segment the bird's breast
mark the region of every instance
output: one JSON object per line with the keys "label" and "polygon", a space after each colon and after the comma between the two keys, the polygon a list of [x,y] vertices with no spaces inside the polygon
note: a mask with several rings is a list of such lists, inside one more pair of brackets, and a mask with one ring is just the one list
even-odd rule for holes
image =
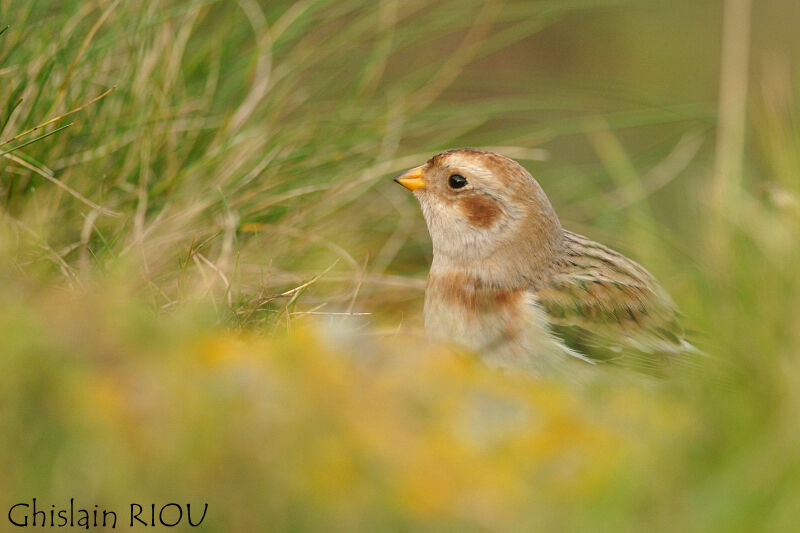
{"label": "bird's breast", "polygon": [[428,334],[435,339],[446,340],[460,344],[472,350],[483,351],[494,346],[514,344],[518,340],[526,321],[525,291],[521,289],[509,289],[492,287],[464,274],[452,273],[436,274],[432,273],[429,277],[425,300],[425,323]]}
{"label": "bird's breast", "polygon": [[491,365],[512,368],[524,367],[542,373],[561,368],[565,360],[576,356],[550,330],[547,315],[530,291],[524,289],[500,288],[483,283],[467,275],[452,271],[440,272],[432,270],[428,283],[425,300],[425,324],[427,333],[431,338],[455,343],[480,354],[485,361]]}

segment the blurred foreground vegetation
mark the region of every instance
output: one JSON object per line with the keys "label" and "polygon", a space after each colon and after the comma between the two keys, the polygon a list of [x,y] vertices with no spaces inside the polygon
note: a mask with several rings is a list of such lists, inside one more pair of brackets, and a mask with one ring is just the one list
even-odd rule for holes
{"label": "blurred foreground vegetation", "polygon": [[[792,0],[770,2],[745,17],[752,33],[736,32],[728,45],[752,61],[720,67],[723,3],[602,0],[405,2],[206,0],[152,2],[0,0],[0,466],[0,501],[5,509],[22,500],[123,509],[131,502],[209,502],[205,531],[364,530],[794,531],[800,504],[800,195],[800,39],[795,35],[800,9]],[[431,249],[416,202],[387,179],[442,149],[458,146],[492,147],[524,163],[547,191],[565,226],[617,248],[646,265],[674,296],[708,358],[659,382],[601,367],[592,383],[563,383],[493,372],[472,358],[422,341],[420,311]],[[743,106],[720,102],[743,85]],[[30,129],[79,108],[44,128]]]}

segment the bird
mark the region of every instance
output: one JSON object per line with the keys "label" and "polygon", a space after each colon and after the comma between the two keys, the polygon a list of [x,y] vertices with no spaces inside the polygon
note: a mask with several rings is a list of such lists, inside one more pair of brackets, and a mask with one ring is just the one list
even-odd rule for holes
{"label": "bird", "polygon": [[432,241],[433,255],[425,292],[423,316],[428,338],[453,343],[478,354],[489,364],[506,368],[526,368],[542,374],[566,365],[629,362],[640,369],[656,371],[694,350],[680,324],[681,315],[671,297],[645,268],[618,252],[564,228],[542,187],[521,164],[500,154],[475,148],[458,148],[437,153],[424,164],[396,175],[393,180],[412,192],[418,200]]}

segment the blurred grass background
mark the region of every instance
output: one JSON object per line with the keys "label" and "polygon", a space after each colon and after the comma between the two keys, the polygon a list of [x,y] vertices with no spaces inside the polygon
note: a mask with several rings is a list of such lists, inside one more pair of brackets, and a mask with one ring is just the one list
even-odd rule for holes
{"label": "blurred grass background", "polygon": [[[122,509],[131,502],[208,502],[207,531],[387,530],[793,531],[800,502],[799,354],[800,124],[798,5],[794,0],[676,2],[601,0],[407,2],[204,0],[150,2],[0,0],[0,300],[0,500],[6,508],[21,500]],[[469,359],[418,341],[429,240],[417,203],[387,178],[440,150],[460,146],[490,147],[521,161],[545,188],[565,225],[638,259],[660,279],[684,312],[712,367],[654,384],[620,372],[600,370],[598,382],[583,386],[498,374]],[[60,121],[15,139],[35,126],[91,102],[114,86],[113,92]]]}

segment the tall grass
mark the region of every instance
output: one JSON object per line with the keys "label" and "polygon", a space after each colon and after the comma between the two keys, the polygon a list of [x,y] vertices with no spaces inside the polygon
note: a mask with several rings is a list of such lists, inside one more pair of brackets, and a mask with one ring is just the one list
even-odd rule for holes
{"label": "tall grass", "polygon": [[[34,497],[60,505],[71,498],[121,509],[131,501],[209,501],[209,530],[387,529],[660,530],[715,531],[792,530],[799,497],[797,409],[799,328],[800,146],[795,63],[765,62],[746,102],[750,120],[725,130],[726,107],[702,100],[675,104],[547,79],[528,68],[519,46],[561,21],[640,7],[641,1],[374,2],[337,1],[31,2],[0,0],[0,60],[0,280],[0,333],[0,459],[4,469],[0,498],[5,506]],[[537,176],[567,225],[639,259],[665,283],[708,356],[703,371],[655,384],[606,370],[590,388],[503,375],[416,339],[429,251],[428,236],[414,200],[394,189],[388,177],[447,147],[489,146],[520,160]]]}

